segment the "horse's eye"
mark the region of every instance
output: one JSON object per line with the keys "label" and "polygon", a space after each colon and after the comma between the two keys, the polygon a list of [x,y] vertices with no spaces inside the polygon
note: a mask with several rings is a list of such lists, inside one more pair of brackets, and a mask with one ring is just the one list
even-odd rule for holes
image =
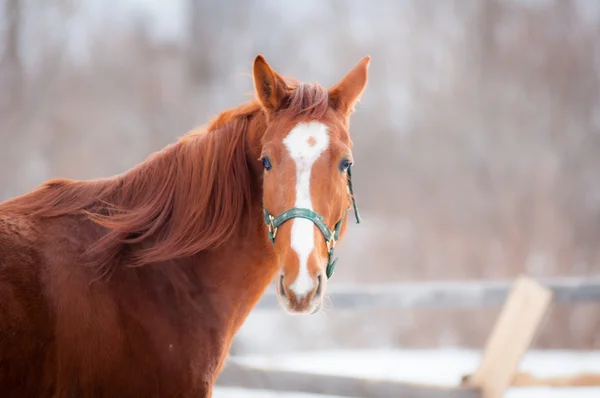
{"label": "horse's eye", "polygon": [[342,172],[347,172],[350,166],[351,166],[351,162],[347,159],[343,159],[340,163],[339,166],[339,170]]}
{"label": "horse's eye", "polygon": [[265,169],[265,170],[269,171],[272,167],[271,163],[268,157],[263,157],[262,160],[263,165]]}

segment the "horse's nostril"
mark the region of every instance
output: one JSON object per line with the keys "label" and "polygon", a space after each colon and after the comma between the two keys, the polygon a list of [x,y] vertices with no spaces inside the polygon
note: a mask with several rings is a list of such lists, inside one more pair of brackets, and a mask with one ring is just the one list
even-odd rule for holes
{"label": "horse's nostril", "polygon": [[320,273],[317,277],[317,289],[315,293],[315,297],[316,297],[320,296],[322,288],[322,276]]}
{"label": "horse's nostril", "polygon": [[286,295],[284,287],[284,283],[283,280],[284,278],[283,273],[280,277],[279,285],[280,293],[284,298]]}

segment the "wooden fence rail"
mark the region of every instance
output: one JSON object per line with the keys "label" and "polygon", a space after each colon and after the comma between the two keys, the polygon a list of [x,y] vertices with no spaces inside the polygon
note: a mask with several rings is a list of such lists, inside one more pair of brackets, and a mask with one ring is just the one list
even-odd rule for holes
{"label": "wooden fence rail", "polygon": [[301,372],[264,369],[238,363],[231,357],[219,377],[217,385],[221,387],[231,387],[251,389],[269,390],[281,392],[299,392],[361,398],[390,398],[394,397],[411,398],[481,398],[479,389],[466,387],[456,388],[449,388],[375,379],[371,379],[333,375],[316,374]]}
{"label": "wooden fence rail", "polygon": [[[329,298],[336,310],[350,310],[380,308],[468,308],[499,307],[503,305],[515,280],[499,281],[476,281],[465,282],[424,282],[353,286],[332,284],[328,289]],[[536,280],[542,285],[550,289],[554,296],[553,303],[558,305],[579,302],[600,301],[600,278],[558,278]],[[269,289],[258,304],[255,310],[276,310],[280,308],[273,289]]]}

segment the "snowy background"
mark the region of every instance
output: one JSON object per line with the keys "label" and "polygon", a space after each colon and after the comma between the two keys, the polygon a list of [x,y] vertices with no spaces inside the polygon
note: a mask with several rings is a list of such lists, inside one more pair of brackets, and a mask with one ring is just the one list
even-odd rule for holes
{"label": "snowy background", "polygon": [[[522,271],[535,277],[598,275],[600,268],[600,26],[599,0],[377,0],[284,1],[272,0],[0,0],[0,201],[23,193],[51,177],[92,178],[120,173],[220,111],[246,100],[252,92],[251,62],[259,52],[282,74],[331,86],[364,55],[372,55],[369,86],[351,122],[356,164],[354,183],[364,223],[350,226],[347,238],[339,247],[340,262],[333,283],[365,283],[512,278]],[[317,317],[290,317],[282,312],[254,312],[236,339],[231,352],[236,355],[279,355],[319,350],[481,348],[497,316],[497,310],[393,310],[338,311],[330,304]],[[600,313],[598,304],[554,307],[534,346],[539,349],[595,350],[600,348]]]}

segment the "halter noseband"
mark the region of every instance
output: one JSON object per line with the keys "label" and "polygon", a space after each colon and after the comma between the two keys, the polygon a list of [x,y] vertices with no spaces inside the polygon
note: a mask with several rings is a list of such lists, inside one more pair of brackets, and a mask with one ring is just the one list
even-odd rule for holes
{"label": "halter noseband", "polygon": [[[322,217],[312,210],[305,208],[293,208],[285,211],[274,217],[263,207],[265,222],[268,228],[270,241],[274,244],[278,228],[285,222],[294,218],[303,218],[311,221],[316,225],[323,235],[327,243],[328,257],[328,261],[326,271],[326,275],[328,279],[332,277],[338,259],[333,259],[334,248],[339,239],[341,227],[348,211],[345,210],[343,216],[336,224],[333,230],[329,229]],[[348,167],[348,189],[352,202],[357,224],[361,222],[354,196],[351,178],[351,167]]]}

